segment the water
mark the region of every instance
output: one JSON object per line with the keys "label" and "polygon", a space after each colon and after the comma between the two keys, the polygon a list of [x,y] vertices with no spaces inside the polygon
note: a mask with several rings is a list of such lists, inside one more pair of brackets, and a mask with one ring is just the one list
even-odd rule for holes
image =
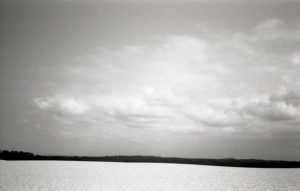
{"label": "water", "polygon": [[216,191],[220,190],[236,191],[240,190],[263,191],[273,191],[280,190],[296,191],[300,190],[300,169],[270,169],[248,168],[218,167],[212,166],[194,165],[151,163],[122,163],[100,162],[50,161],[0,161],[0,190],[7,191],[19,191],[52,190],[58,191],[62,190],[83,191],[87,190],[108,191],[119,191],[123,190],[134,191],[157,191],[161,190],[180,191],[208,191],[212,190]]}

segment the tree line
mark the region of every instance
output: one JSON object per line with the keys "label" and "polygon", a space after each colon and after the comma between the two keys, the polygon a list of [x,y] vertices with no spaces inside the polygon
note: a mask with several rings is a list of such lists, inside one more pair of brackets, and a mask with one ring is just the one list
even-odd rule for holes
{"label": "tree line", "polygon": [[269,160],[247,159],[236,159],[232,158],[220,159],[186,158],[169,157],[147,156],[138,156],[140,155],[134,156],[56,156],[36,155],[32,153],[28,152],[18,151],[14,151],[0,150],[0,159],[7,160],[51,160],[74,161],[92,161],[115,162],[129,162],[164,163],[173,163],[184,164],[205,165],[220,166],[241,167],[264,168],[300,168],[300,161],[283,161]]}

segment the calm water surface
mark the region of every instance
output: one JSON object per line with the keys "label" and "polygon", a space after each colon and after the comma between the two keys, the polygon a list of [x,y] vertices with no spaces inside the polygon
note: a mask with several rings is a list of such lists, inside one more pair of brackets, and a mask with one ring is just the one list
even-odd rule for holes
{"label": "calm water surface", "polygon": [[187,191],[191,190],[196,191],[226,190],[231,191],[247,190],[256,191],[275,191],[279,190],[300,191],[300,169],[272,169],[220,167],[196,165],[139,163],[122,163],[100,162],[81,162],[59,161],[0,161],[0,190],[6,191],[53,190],[57,191],[62,190],[79,191],[83,190],[112,191],[130,190],[135,191],[157,191],[161,190],[180,191]]}

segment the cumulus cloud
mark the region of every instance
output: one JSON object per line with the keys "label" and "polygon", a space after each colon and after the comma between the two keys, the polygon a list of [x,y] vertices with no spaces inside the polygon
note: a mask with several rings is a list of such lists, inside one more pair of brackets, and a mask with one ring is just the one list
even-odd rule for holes
{"label": "cumulus cloud", "polygon": [[35,98],[33,99],[33,103],[37,105],[40,109],[47,110],[59,110],[63,112],[74,114],[82,114],[89,110],[89,106],[84,101],[76,100],[76,99],[72,97],[58,96],[54,96],[52,97],[45,97]]}
{"label": "cumulus cloud", "polygon": [[[171,36],[164,38],[158,39],[159,43],[151,45],[132,45],[117,49],[102,49],[96,53],[79,57],[72,64],[65,66],[66,76],[72,79],[69,83],[58,85],[57,90],[53,90],[53,96],[33,98],[33,102],[39,109],[70,115],[75,115],[91,122],[103,125],[103,121],[112,128],[116,127],[143,128],[172,131],[191,132],[207,132],[218,129],[222,132],[231,133],[238,132],[242,129],[249,132],[258,127],[264,129],[264,125],[277,127],[279,122],[294,121],[295,125],[299,123],[299,95],[295,82],[299,82],[299,78],[295,73],[293,66],[290,62],[297,63],[297,59],[292,60],[284,60],[278,56],[257,49],[256,45],[241,39],[224,39],[220,41],[211,41],[188,36]],[[269,20],[260,24],[255,28],[255,32],[272,31],[282,26],[282,20]],[[285,79],[285,76],[294,76]],[[68,118],[68,122],[73,119]]]}
{"label": "cumulus cloud", "polygon": [[300,109],[298,104],[300,97],[288,97],[294,95],[286,95],[287,97],[275,98],[275,94],[270,96],[265,96],[263,95],[250,98],[249,97],[239,98],[228,98],[221,101],[217,99],[208,101],[204,104],[187,108],[185,114],[190,117],[196,121],[204,124],[210,126],[231,127],[242,127],[246,125],[253,124],[253,121],[269,122],[278,123],[278,121],[293,120],[300,120]]}
{"label": "cumulus cloud", "polygon": [[248,104],[245,109],[251,114],[260,118],[264,120],[276,121],[285,120],[290,120],[299,118],[299,109],[293,105],[292,104],[288,104],[285,102],[272,101],[269,99],[265,100],[263,100],[256,102]]}
{"label": "cumulus cloud", "polygon": [[185,115],[186,115],[192,119],[199,123],[201,123],[207,126],[215,126],[219,127],[236,126],[240,126],[244,123],[243,120],[243,116],[237,112],[238,111],[232,108],[231,109],[227,108],[222,105],[217,105],[219,104],[212,105],[208,103],[206,103],[201,105],[195,106],[186,107],[185,110]]}

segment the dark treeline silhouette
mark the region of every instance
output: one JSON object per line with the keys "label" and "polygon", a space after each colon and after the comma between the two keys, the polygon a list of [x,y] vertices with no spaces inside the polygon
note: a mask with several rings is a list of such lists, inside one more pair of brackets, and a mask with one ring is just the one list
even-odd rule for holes
{"label": "dark treeline silhouette", "polygon": [[14,151],[0,150],[0,159],[9,160],[31,160],[35,158],[36,156],[33,154],[28,152],[18,151]]}
{"label": "dark treeline silhouette", "polygon": [[167,157],[145,156],[84,156],[55,156],[35,155],[29,152],[0,150],[0,159],[7,160],[54,160],[77,161],[94,161],[117,162],[139,162],[162,163],[173,163],[186,164],[205,165],[220,166],[241,167],[264,168],[300,168],[300,161],[282,161],[268,160],[246,159],[235,159],[231,158],[223,159],[203,159],[185,158]]}

